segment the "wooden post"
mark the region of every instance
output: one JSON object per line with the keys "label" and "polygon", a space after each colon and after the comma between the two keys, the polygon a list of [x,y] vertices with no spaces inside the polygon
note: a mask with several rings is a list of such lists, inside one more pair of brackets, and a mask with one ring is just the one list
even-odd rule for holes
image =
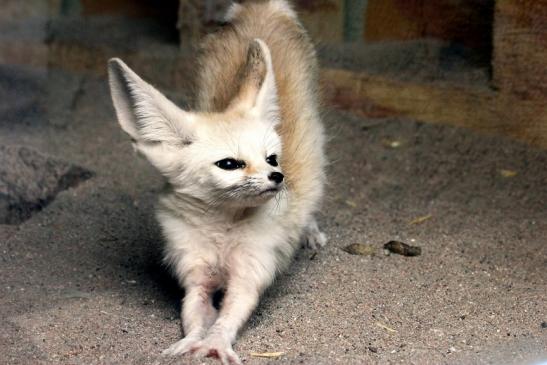
{"label": "wooden post", "polygon": [[543,100],[547,106],[547,0],[497,0],[495,10],[494,33],[493,66],[493,84],[503,93],[509,92],[525,100]]}
{"label": "wooden post", "polygon": [[344,0],[344,41],[351,42],[362,42],[363,38],[362,39],[363,30],[365,27],[365,10],[367,6],[368,0]]}

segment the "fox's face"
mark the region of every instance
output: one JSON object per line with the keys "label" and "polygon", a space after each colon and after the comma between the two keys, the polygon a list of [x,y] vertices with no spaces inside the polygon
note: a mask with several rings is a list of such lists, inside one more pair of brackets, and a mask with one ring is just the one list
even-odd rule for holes
{"label": "fox's face", "polygon": [[196,113],[182,110],[169,101],[158,91],[141,79],[122,62],[116,59],[109,61],[109,74],[111,91],[119,122],[124,130],[132,137],[135,147],[165,176],[176,191],[213,205],[256,206],[268,201],[282,189],[284,177],[281,170],[281,140],[275,129],[278,119],[277,94],[269,50],[261,40],[254,40],[250,46],[246,64],[243,69],[240,90],[225,112],[219,113]]}
{"label": "fox's face", "polygon": [[236,205],[253,206],[265,202],[279,192],[283,185],[283,175],[280,168],[281,156],[281,141],[272,124],[265,123],[248,115],[232,115],[225,113],[216,115],[198,116],[192,142],[180,150],[172,164],[173,171],[167,174],[175,188],[215,205],[225,203]]}

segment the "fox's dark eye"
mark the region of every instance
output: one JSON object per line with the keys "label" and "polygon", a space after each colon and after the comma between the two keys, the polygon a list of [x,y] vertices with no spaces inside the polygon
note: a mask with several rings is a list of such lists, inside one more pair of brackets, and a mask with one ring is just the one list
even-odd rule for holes
{"label": "fox's dark eye", "polygon": [[266,158],[266,162],[272,166],[277,167],[278,165],[277,159],[277,155],[273,154]]}
{"label": "fox's dark eye", "polygon": [[226,170],[233,170],[245,167],[245,163],[243,161],[239,161],[235,159],[231,158],[228,158],[215,162],[215,165],[220,168]]}

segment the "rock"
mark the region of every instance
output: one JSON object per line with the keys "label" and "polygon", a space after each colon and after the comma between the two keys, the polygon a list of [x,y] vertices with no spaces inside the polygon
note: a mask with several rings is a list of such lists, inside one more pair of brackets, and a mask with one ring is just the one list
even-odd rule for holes
{"label": "rock", "polygon": [[33,212],[41,210],[54,199],[59,192],[74,186],[92,176],[91,172],[81,167],[49,157],[29,148],[22,146],[0,146],[0,224],[18,224],[30,217]]}

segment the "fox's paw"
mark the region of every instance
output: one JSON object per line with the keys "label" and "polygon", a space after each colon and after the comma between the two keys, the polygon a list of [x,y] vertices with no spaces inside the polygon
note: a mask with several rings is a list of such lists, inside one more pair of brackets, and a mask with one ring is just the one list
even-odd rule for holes
{"label": "fox's paw", "polygon": [[193,352],[195,357],[213,357],[219,359],[223,365],[242,365],[241,361],[237,354],[233,351],[231,343],[221,336],[217,335],[210,335],[203,340],[197,343],[194,351]]}
{"label": "fox's paw", "polygon": [[166,356],[170,356],[181,355],[194,352],[198,348],[196,347],[200,340],[200,339],[192,337],[186,337],[178,341],[162,352],[162,355]]}
{"label": "fox's paw", "polygon": [[327,237],[324,233],[320,231],[316,221],[313,218],[312,220],[305,229],[302,236],[302,245],[307,248],[312,249],[318,249],[326,245],[327,241]]}

